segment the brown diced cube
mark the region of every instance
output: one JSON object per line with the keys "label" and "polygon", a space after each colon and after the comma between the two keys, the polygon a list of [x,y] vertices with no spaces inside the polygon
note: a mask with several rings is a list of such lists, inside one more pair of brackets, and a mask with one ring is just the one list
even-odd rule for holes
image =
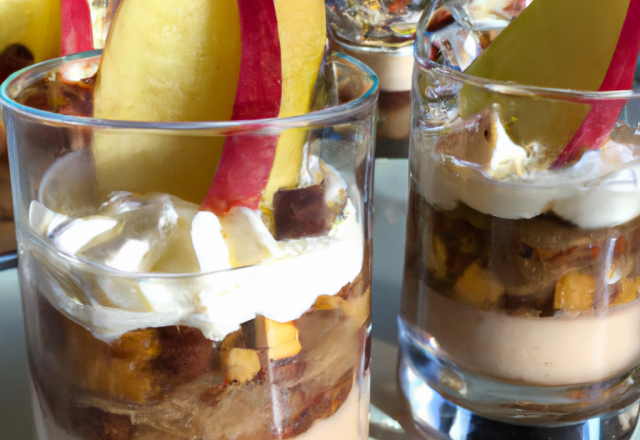
{"label": "brown diced cube", "polygon": [[278,240],[299,238],[324,234],[331,229],[331,212],[325,200],[325,187],[324,182],[320,184],[301,188],[286,190],[279,190],[274,196],[274,217],[276,236]]}
{"label": "brown diced cube", "polygon": [[192,379],[211,370],[216,349],[212,341],[206,338],[199,329],[183,326],[172,326],[160,328],[160,341],[162,349],[160,355],[157,360],[157,364],[170,372],[174,375],[181,376],[186,379]]}

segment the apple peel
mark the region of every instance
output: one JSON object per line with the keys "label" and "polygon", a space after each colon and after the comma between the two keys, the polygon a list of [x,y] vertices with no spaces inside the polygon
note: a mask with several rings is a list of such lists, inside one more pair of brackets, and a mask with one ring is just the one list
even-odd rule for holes
{"label": "apple peel", "polygon": [[[282,94],[281,72],[281,56],[277,25],[277,19],[273,0],[238,0],[242,48],[238,86],[231,120],[243,120],[272,118],[278,116]],[[228,137],[225,142],[223,152],[211,186],[200,210],[212,211],[217,215],[225,214],[232,206],[241,206],[253,209],[257,209],[274,160],[278,136],[262,136],[239,135]]]}
{"label": "apple peel", "polygon": [[[585,149],[597,150],[601,147],[614,127],[620,114],[627,102],[624,98],[614,100],[594,101],[588,114],[569,143],[552,164],[550,169],[557,169],[578,158]],[[599,91],[605,91],[628,90],[632,89],[636,65],[640,48],[640,27],[636,24],[640,23],[640,0],[631,0],[629,7],[612,60]]]}
{"label": "apple peel", "polygon": [[62,45],[62,54],[63,56],[75,53],[87,51],[94,49],[93,39],[92,22],[89,4],[87,0],[61,0],[61,7]]}
{"label": "apple peel", "polygon": [[[623,78],[631,74],[634,66],[628,59],[638,54],[632,54],[640,29],[632,29],[638,20],[637,12],[638,0],[617,0],[613,2],[602,2],[598,0],[536,0],[521,13],[465,71],[469,75],[495,80],[546,88],[592,91],[623,88]],[[608,109],[594,109],[595,104],[601,105],[595,99],[590,101],[542,99],[516,94],[500,94],[466,83],[460,93],[460,115],[465,118],[475,115],[496,102],[503,110],[500,116],[511,139],[518,145],[527,146],[536,143],[546,147],[539,155],[540,166],[555,168],[575,158],[585,149],[599,147],[598,141],[605,139],[616,120],[624,102],[610,103]],[[605,118],[597,122],[594,118]]]}

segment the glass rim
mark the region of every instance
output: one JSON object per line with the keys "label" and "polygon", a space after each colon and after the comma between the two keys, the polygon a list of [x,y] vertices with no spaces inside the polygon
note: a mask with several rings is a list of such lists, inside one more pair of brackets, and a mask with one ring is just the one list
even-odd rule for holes
{"label": "glass rim", "polygon": [[506,81],[487,79],[467,74],[456,69],[433,61],[420,55],[417,43],[414,52],[414,59],[420,68],[426,70],[434,70],[453,77],[457,80],[492,93],[504,95],[528,97],[534,99],[550,99],[568,101],[614,101],[634,99],[640,99],[640,87],[629,90],[605,91],[592,91],[558,88],[552,88],[520,84],[512,81]]}
{"label": "glass rim", "polygon": [[17,82],[37,73],[44,75],[65,63],[100,56],[103,50],[99,49],[56,58],[32,65],[13,73],[0,86],[0,104],[14,112],[45,122],[65,125],[119,129],[163,130],[182,131],[215,131],[223,135],[231,133],[236,134],[243,132],[257,132],[274,127],[281,131],[292,129],[334,124],[339,121],[350,119],[362,109],[373,106],[378,93],[379,81],[377,76],[367,65],[348,55],[334,51],[329,54],[326,62],[337,61],[351,66],[372,82],[370,87],[361,95],[345,103],[336,106],[314,111],[297,116],[245,120],[223,121],[158,122],[115,120],[89,117],[65,115],[37,109],[19,103],[9,96],[9,88],[15,86]]}
{"label": "glass rim", "polygon": [[416,29],[416,37],[414,47],[414,57],[415,63],[419,68],[429,70],[437,70],[452,76],[457,80],[485,90],[489,92],[505,95],[521,96],[533,98],[545,98],[558,100],[571,101],[577,100],[582,101],[586,100],[595,101],[640,99],[640,88],[628,90],[610,91],[590,91],[559,88],[552,88],[520,84],[512,81],[504,81],[487,79],[467,74],[457,69],[433,61],[425,56],[427,33],[426,27],[437,3],[434,3],[431,8],[424,8]]}

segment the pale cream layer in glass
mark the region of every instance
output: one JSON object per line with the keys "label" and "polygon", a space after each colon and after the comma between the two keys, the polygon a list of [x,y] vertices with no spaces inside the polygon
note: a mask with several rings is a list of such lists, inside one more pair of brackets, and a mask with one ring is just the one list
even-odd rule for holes
{"label": "pale cream layer in glass", "polygon": [[504,380],[551,386],[596,382],[617,376],[640,364],[640,300],[601,311],[583,312],[578,316],[557,316],[545,318],[509,315],[493,311],[484,311],[451,299],[437,293],[424,284],[420,287],[425,292],[424,319],[426,332],[436,340],[440,350],[460,368]]}

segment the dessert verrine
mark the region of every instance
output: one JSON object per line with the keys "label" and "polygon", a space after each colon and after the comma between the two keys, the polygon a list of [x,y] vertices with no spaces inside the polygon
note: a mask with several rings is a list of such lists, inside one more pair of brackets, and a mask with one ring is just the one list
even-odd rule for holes
{"label": "dessert verrine", "polygon": [[[365,348],[368,337],[370,286],[364,271],[369,263],[356,210],[344,196],[328,200],[338,211],[325,234],[276,241],[262,218],[262,212],[234,207],[215,230],[215,215],[198,211],[198,206],[165,194],[112,193],[97,211],[82,217],[70,217],[50,210],[37,201],[32,202],[30,213],[31,228],[52,247],[23,246],[22,286],[32,290],[26,303],[28,314],[41,323],[32,329],[32,376],[46,424],[51,423],[80,438],[193,438],[293,438],[306,432],[307,438],[321,438],[328,433],[339,438],[364,438],[367,414]],[[205,272],[201,275],[165,277],[156,272]],[[217,243],[217,249],[198,249],[204,243]],[[121,271],[141,272],[131,278]],[[326,180],[337,179],[334,169]],[[339,194],[334,187],[326,193]]]}
{"label": "dessert verrine", "polygon": [[638,256],[640,231],[640,188],[637,184],[638,141],[632,129],[621,122],[602,149],[584,154],[578,162],[557,173],[539,169],[539,159],[508,139],[496,110],[467,121],[457,116],[445,127],[436,128],[411,162],[410,198],[403,317],[435,338],[438,349],[462,369],[505,380],[538,385],[567,385],[602,381],[630,371],[640,360],[640,323]]}
{"label": "dessert verrine", "polygon": [[[77,142],[84,137],[68,133],[75,141],[43,171],[25,214],[29,223],[22,229],[20,274],[24,294],[31,369],[42,435],[57,438],[104,438],[108,439],[175,438],[249,439],[272,438],[366,438],[368,418],[368,355],[370,295],[370,242],[360,186],[366,183],[367,156],[348,138],[361,130],[341,123],[339,132],[326,128],[311,131],[295,188],[276,190],[272,206],[255,209],[234,205],[222,216],[201,209],[199,205],[167,193],[107,192],[95,174],[95,149]],[[92,81],[82,80],[74,84],[53,74],[25,91],[22,97],[34,106],[55,87],[72,101],[62,109],[55,98],[41,109],[73,114],[85,112],[92,93]],[[183,141],[185,135],[172,133],[176,140]]]}
{"label": "dessert verrine", "polygon": [[[410,196],[400,338],[401,346],[400,381],[418,424],[454,437],[451,418],[472,414],[517,424],[549,427],[601,417],[602,438],[623,438],[634,428],[637,415],[637,367],[640,362],[638,279],[639,198],[636,93],[631,92],[640,40],[638,28],[632,24],[640,15],[640,2],[623,0],[609,4],[535,0],[528,6],[523,2],[496,2],[511,23],[506,26],[480,20],[453,1],[423,16],[422,32],[417,41],[410,157]],[[484,423],[473,417],[466,426],[470,433]],[[442,404],[452,412],[433,410]],[[548,431],[549,439],[562,434]],[[631,421],[620,423],[617,415]]]}
{"label": "dessert verrine", "polygon": [[19,75],[2,91],[9,129],[20,134],[9,138],[16,171],[21,277],[38,434],[43,438],[170,439],[367,438],[370,283],[370,200],[376,77],[361,64],[338,55],[325,57],[324,3],[318,0],[171,3],[167,1],[129,0],[120,4],[101,58],[89,55],[56,60]]}

